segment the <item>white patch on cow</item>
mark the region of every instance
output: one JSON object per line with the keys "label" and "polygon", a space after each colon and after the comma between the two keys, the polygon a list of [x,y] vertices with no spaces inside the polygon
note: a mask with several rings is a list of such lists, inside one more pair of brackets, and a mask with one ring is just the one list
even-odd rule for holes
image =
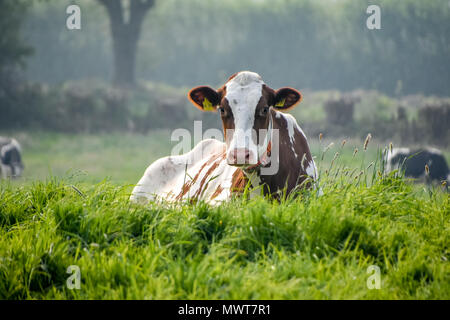
{"label": "white patch on cow", "polygon": [[389,149],[388,155],[388,159],[390,159],[394,157],[399,154],[406,154],[410,153],[410,149],[408,148],[393,148],[391,152]]}
{"label": "white patch on cow", "polygon": [[288,133],[291,143],[292,144],[296,143],[295,142],[294,121],[295,122],[292,118],[294,118],[290,115],[286,114],[287,115],[283,115],[286,120],[287,124]]}
{"label": "white patch on cow", "polygon": [[311,160],[306,168],[306,172],[308,176],[309,176],[314,180],[313,187],[314,190],[317,190],[317,193],[316,193],[318,197],[322,196],[324,194],[322,189],[319,185],[318,179],[319,177],[317,168],[314,160]]}
{"label": "white patch on cow", "polygon": [[298,155],[295,150],[294,145],[291,145],[291,150],[293,153],[296,159],[297,157],[298,159]]}
{"label": "white patch on cow", "polygon": [[442,151],[438,149],[432,147],[428,147],[423,149],[431,153],[438,155],[443,155]]}
{"label": "white patch on cow", "polygon": [[233,113],[235,125],[235,128],[233,136],[228,147],[228,153],[232,153],[234,149],[241,148],[247,149],[253,154],[253,158],[250,159],[250,164],[256,164],[258,160],[257,157],[258,150],[256,145],[252,138],[252,131],[255,119],[255,111],[258,103],[262,95],[262,87],[264,83],[259,75],[255,73],[247,71],[243,71],[238,74],[226,84],[226,96]]}
{"label": "white patch on cow", "polygon": [[388,172],[399,169],[400,168],[398,167],[402,165],[402,163],[394,164],[393,162],[393,158],[400,154],[402,155],[406,155],[410,153],[410,149],[408,148],[392,148],[394,149],[388,151],[386,159],[385,158],[386,162],[385,171]]}
{"label": "white patch on cow", "polygon": [[[224,159],[218,156],[224,153],[225,148],[225,144],[217,140],[211,139],[201,141],[189,152],[183,155],[165,157],[158,160],[153,163],[148,167],[143,176],[133,190],[130,200],[134,201],[163,199],[169,201],[176,201],[178,196],[181,194],[181,199],[186,200],[196,196],[201,200],[205,200],[213,204],[228,199],[231,195],[232,176],[238,168],[229,166]],[[222,191],[218,195],[211,199],[220,185]],[[188,190],[183,194],[184,187],[186,183],[191,184]],[[215,156],[218,158],[213,161],[209,161]],[[197,180],[195,178],[198,173]],[[212,167],[218,164],[215,168]]]}
{"label": "white patch on cow", "polygon": [[301,128],[298,124],[295,118],[290,114],[283,114],[283,115],[288,122],[288,125],[292,125],[292,130],[297,130],[302,134],[305,139],[306,140],[307,140],[306,136],[302,129]]}
{"label": "white patch on cow", "polygon": [[20,154],[22,152],[20,144],[13,138],[9,143],[4,145],[1,149],[1,155],[3,158],[6,154],[8,152],[14,149],[17,149]]}
{"label": "white patch on cow", "polygon": [[318,176],[318,173],[314,160],[311,160],[306,168],[306,173],[315,180],[317,180]]}
{"label": "white patch on cow", "polygon": [[306,135],[305,134],[298,124],[296,120],[292,115],[283,113],[276,111],[276,117],[278,118],[282,116],[286,121],[287,125],[288,134],[290,139],[291,145],[291,149],[293,152],[296,158],[298,158],[298,156],[294,148],[295,144],[295,131],[298,131],[305,139],[307,141]]}

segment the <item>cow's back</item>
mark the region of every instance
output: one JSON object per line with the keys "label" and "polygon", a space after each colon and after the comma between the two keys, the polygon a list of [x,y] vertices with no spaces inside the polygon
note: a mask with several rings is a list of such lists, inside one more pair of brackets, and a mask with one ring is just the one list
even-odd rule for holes
{"label": "cow's back", "polygon": [[425,167],[426,165],[429,170],[429,178],[432,180],[436,180],[443,181],[448,179],[448,165],[444,156],[439,150],[428,148],[411,150],[407,148],[398,148],[389,153],[387,160],[388,172],[397,169],[403,170],[406,177],[420,178],[426,176]]}
{"label": "cow's back", "polygon": [[226,200],[230,197],[233,190],[233,186],[241,182],[242,178],[240,174],[241,170],[237,168],[228,165],[225,158],[226,154],[225,144],[215,139],[208,139],[202,141],[186,154],[161,158],[150,165],[143,176],[134,189],[131,196],[131,200],[152,200],[163,199],[167,201],[192,200],[204,200],[208,202],[214,202]]}

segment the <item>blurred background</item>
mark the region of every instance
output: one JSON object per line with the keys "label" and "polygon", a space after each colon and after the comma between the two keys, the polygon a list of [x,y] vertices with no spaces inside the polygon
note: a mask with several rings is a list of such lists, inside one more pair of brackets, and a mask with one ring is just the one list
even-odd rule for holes
{"label": "blurred background", "polygon": [[[186,94],[191,87],[204,84],[219,88],[235,71],[250,70],[259,73],[271,88],[289,86],[299,89],[305,98],[292,112],[309,138],[317,156],[331,140],[340,145],[345,138],[350,156],[370,132],[375,140],[371,156],[376,155],[376,147],[393,142],[395,146],[432,146],[441,149],[450,161],[450,0],[394,0],[374,1],[334,0],[70,0],[0,0],[0,135],[16,138],[22,146],[25,171],[19,183],[55,176],[77,175],[88,181],[100,181],[106,178],[118,183],[136,183],[150,162],[169,153],[175,143],[170,140],[171,131],[176,128],[193,129],[194,120],[203,120],[203,129],[221,126],[218,114],[202,114],[187,101]],[[381,30],[369,30],[366,26],[367,8],[371,3],[381,7]],[[73,3],[81,7],[81,30],[68,30],[66,8]],[[320,132],[325,140],[318,142]]]}

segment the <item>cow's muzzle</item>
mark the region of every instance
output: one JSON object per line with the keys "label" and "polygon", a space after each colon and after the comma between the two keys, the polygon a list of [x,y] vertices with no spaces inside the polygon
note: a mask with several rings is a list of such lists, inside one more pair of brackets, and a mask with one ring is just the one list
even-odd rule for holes
{"label": "cow's muzzle", "polygon": [[242,166],[256,164],[257,160],[254,153],[250,150],[245,148],[238,148],[232,150],[228,153],[227,162],[229,165],[236,166]]}

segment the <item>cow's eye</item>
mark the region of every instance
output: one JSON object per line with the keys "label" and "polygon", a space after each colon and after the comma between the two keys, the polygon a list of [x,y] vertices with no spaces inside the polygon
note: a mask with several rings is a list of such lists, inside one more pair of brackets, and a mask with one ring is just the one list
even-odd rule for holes
{"label": "cow's eye", "polygon": [[220,107],[219,110],[222,116],[225,116],[226,114],[226,112],[224,108],[222,107]]}
{"label": "cow's eye", "polygon": [[269,107],[266,107],[262,108],[260,113],[262,117],[263,116],[266,116],[269,110]]}

